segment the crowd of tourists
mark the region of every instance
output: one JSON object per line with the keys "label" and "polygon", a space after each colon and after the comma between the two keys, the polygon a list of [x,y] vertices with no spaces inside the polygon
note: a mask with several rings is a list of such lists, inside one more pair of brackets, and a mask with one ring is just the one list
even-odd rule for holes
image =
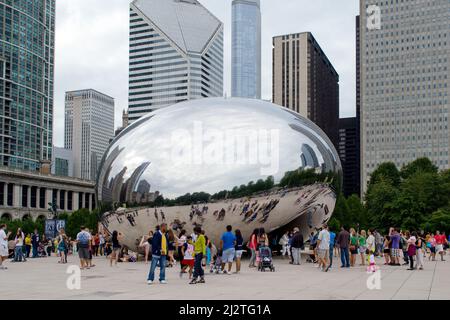
{"label": "crowd of tourists", "polygon": [[[261,261],[260,248],[271,248],[270,252],[277,252],[282,256],[289,257],[292,265],[302,265],[302,255],[306,255],[306,262],[316,264],[319,270],[326,272],[333,268],[333,258],[340,258],[341,268],[349,268],[357,266],[365,266],[371,271],[377,271],[377,263],[392,266],[408,266],[408,270],[424,270],[424,259],[444,261],[450,238],[443,232],[436,231],[435,233],[411,232],[392,227],[387,234],[383,235],[377,230],[370,229],[366,231],[342,227],[339,232],[334,232],[325,224],[305,240],[299,227],[287,232],[279,238],[273,236],[270,242],[264,228],[255,229],[252,234],[245,237],[240,230],[233,230],[233,226],[227,226],[218,243],[214,243],[207,235],[207,231],[197,226],[190,235],[184,230],[172,229],[164,221],[141,239],[138,247],[144,257],[145,263],[150,264],[147,280],[148,284],[154,284],[156,268],[159,268],[159,283],[167,284],[165,270],[178,265],[180,278],[187,274],[191,284],[205,283],[205,268],[211,273],[224,274],[239,274],[241,270],[241,260],[245,251],[249,256],[249,268],[257,268]],[[110,266],[117,266],[119,262],[137,262],[139,254],[130,250],[122,244],[124,235],[114,230],[110,236],[101,233],[91,234],[90,230],[82,226],[75,239],[68,237],[62,228],[53,240],[39,234],[36,229],[33,234],[25,234],[19,229],[14,233],[7,231],[7,226],[3,223],[0,227],[0,270],[7,269],[2,263],[9,258],[13,262],[26,262],[28,258],[59,256],[58,263],[65,264],[69,255],[78,255],[81,269],[89,269],[94,267],[93,256],[104,256],[108,258]]]}
{"label": "crowd of tourists", "polygon": [[281,238],[278,244],[282,247],[281,254],[285,256],[291,256],[291,264],[301,264],[301,253],[307,251],[309,257],[307,261],[317,263],[320,270],[327,272],[332,268],[333,257],[341,257],[341,268],[355,267],[359,262],[359,266],[368,266],[371,270],[375,270],[376,257],[384,259],[384,265],[395,266],[408,266],[408,270],[424,269],[424,259],[435,261],[437,254],[441,261],[445,261],[444,257],[449,246],[450,238],[443,232],[437,231],[433,233],[415,232],[405,231],[392,227],[386,235],[382,235],[378,230],[370,229],[366,231],[353,228],[347,229],[343,226],[338,234],[332,231],[325,225],[316,233],[311,233],[308,240],[309,245],[306,251],[302,234],[297,229],[292,232],[286,232]]}

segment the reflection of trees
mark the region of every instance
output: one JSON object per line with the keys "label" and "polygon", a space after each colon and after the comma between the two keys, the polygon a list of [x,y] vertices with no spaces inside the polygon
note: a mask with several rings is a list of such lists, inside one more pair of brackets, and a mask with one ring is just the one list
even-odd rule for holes
{"label": "reflection of trees", "polygon": [[329,184],[335,191],[339,191],[341,187],[341,181],[338,173],[330,172],[322,172],[318,173],[316,169],[305,169],[301,168],[297,170],[286,172],[278,184],[275,184],[273,175],[264,180],[260,178],[256,183],[252,181],[245,185],[236,186],[230,190],[223,190],[212,195],[208,193],[204,192],[187,193],[174,199],[164,198],[163,194],[158,194],[154,201],[149,202],[131,203],[127,203],[127,207],[148,206],[154,207],[175,206],[183,206],[195,204],[207,203],[213,201],[218,201],[228,199],[235,199],[244,197],[248,197],[277,188],[292,188],[312,185],[316,183],[322,183]]}
{"label": "reflection of trees", "polygon": [[236,186],[230,191],[226,190],[221,191],[211,196],[211,199],[218,200],[230,198],[239,198],[249,196],[256,193],[266,191],[272,189],[275,185],[273,176],[270,176],[265,180],[260,179],[255,183],[252,181],[246,185]]}
{"label": "reflection of trees", "polygon": [[298,169],[298,170],[286,172],[283,178],[280,180],[279,187],[288,188],[299,187],[313,184],[319,182],[323,182],[331,184],[336,190],[340,190],[340,182],[339,175],[335,173],[331,172],[327,172],[317,173],[315,169]]}

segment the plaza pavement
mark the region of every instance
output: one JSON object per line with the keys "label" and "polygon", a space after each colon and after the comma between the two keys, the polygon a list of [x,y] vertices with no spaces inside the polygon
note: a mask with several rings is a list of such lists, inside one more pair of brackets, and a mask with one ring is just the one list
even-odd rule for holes
{"label": "plaza pavement", "polygon": [[340,261],[335,258],[335,267],[327,273],[321,272],[312,263],[304,263],[300,266],[291,266],[286,259],[276,258],[274,262],[276,267],[276,272],[261,272],[247,268],[247,261],[243,261],[243,269],[239,275],[210,275],[207,271],[206,284],[189,285],[186,274],[183,279],[179,278],[178,267],[167,269],[167,285],[156,284],[149,286],[145,283],[149,267],[142,262],[136,263],[119,263],[119,267],[109,267],[109,261],[102,257],[93,259],[96,266],[89,270],[82,271],[81,290],[69,290],[66,286],[67,275],[66,267],[78,263],[78,259],[71,256],[67,265],[59,265],[56,257],[32,259],[25,263],[16,263],[6,262],[7,270],[0,270],[0,299],[113,299],[118,300],[135,299],[193,299],[200,300],[223,299],[241,300],[278,299],[320,300],[341,299],[418,299],[423,300],[450,299],[450,261],[425,262],[425,271],[408,271],[405,266],[400,267],[384,266],[381,259],[376,260],[381,269],[381,290],[368,290],[366,283],[368,276],[364,267],[357,267],[349,269],[340,269]]}

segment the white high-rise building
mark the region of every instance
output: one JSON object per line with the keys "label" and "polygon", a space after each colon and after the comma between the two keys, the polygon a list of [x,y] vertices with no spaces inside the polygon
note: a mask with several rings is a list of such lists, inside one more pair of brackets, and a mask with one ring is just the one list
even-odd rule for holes
{"label": "white high-rise building", "polygon": [[109,144],[110,139],[114,137],[114,98],[108,96],[92,89],[66,92],[65,103],[65,149],[71,149],[73,157],[73,176],[79,178],[89,180],[95,180],[100,162]]}
{"label": "white high-rise building", "polygon": [[232,96],[236,97],[261,99],[261,21],[260,0],[233,0],[232,5]]}
{"label": "white high-rise building", "polygon": [[450,57],[450,0],[404,0],[400,1],[360,0],[360,42],[361,138],[361,191],[365,192],[372,172],[383,162],[393,162],[400,168],[404,165],[420,157],[428,157],[441,169],[449,169],[449,143],[450,139],[449,122],[450,111],[449,96],[450,85],[449,81]]}
{"label": "white high-rise building", "polygon": [[207,97],[217,97],[223,95],[223,24],[203,6],[197,0],[134,0],[130,6],[129,97],[129,121],[132,122],[149,113],[159,108],[186,100]]}

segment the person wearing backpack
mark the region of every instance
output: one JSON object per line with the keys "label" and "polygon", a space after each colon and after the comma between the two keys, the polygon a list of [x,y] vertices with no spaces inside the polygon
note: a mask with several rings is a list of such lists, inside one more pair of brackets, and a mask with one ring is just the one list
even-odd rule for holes
{"label": "person wearing backpack", "polygon": [[80,226],[80,231],[77,235],[76,240],[78,247],[78,252],[80,260],[80,267],[83,271],[84,268],[89,269],[88,261],[89,261],[90,256],[89,251],[89,247],[91,239],[91,237],[90,233],[86,231],[84,226]]}

